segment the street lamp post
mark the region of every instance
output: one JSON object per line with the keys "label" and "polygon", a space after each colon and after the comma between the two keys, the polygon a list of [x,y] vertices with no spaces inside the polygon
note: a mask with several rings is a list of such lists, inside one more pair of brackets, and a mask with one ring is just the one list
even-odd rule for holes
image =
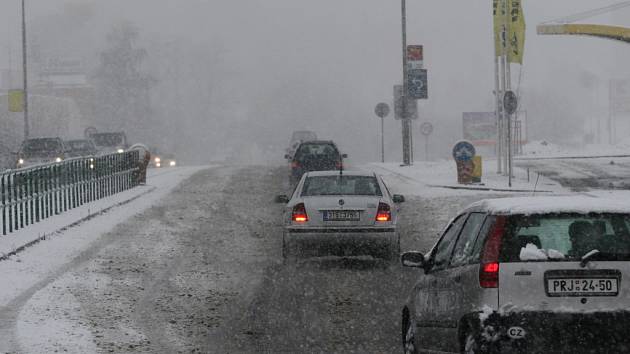
{"label": "street lamp post", "polygon": [[401,100],[402,107],[401,111],[402,115],[401,119],[402,127],[402,133],[403,165],[409,165],[412,163],[411,150],[411,121],[409,115],[407,101],[408,86],[407,83],[407,45],[406,14],[406,0],[401,0],[402,40],[403,86]]}
{"label": "street lamp post", "polygon": [[28,138],[30,134],[29,119],[28,90],[28,82],[27,59],[27,42],[26,23],[25,4],[25,0],[21,0],[22,12],[22,35],[23,77],[23,95],[24,105],[23,109],[24,117],[24,139]]}

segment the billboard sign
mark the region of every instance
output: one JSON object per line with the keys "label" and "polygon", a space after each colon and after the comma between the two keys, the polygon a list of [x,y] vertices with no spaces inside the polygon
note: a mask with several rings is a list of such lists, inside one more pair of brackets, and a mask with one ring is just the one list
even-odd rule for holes
{"label": "billboard sign", "polygon": [[463,138],[471,142],[475,145],[496,145],[496,140],[497,128],[495,114],[494,112],[463,112]]}

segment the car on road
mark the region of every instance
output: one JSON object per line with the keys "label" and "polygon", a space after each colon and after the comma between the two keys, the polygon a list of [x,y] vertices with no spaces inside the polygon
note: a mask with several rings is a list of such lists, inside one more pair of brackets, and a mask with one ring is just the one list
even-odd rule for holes
{"label": "car on road", "polygon": [[307,130],[300,131],[293,131],[289,146],[287,149],[287,159],[291,159],[296,150],[299,146],[301,142],[306,141],[313,141],[317,140],[317,136],[315,132]]}
{"label": "car on road", "polygon": [[58,137],[41,137],[37,138],[31,138],[23,141],[17,154],[16,168],[21,168],[54,162],[61,162],[65,157],[67,149],[62,139]]}
{"label": "car on road", "polygon": [[117,153],[121,153],[125,151],[129,146],[125,132],[104,132],[102,133],[94,133],[90,135],[90,138],[94,143],[98,150],[98,153],[102,155],[107,154]]}
{"label": "car on road", "polygon": [[164,153],[154,152],[152,155],[150,166],[156,168],[173,167],[177,167],[177,160],[174,154],[168,153]]}
{"label": "car on road", "polygon": [[293,156],[286,155],[285,157],[290,160],[290,180],[291,184],[297,183],[305,172],[314,171],[318,171],[339,170],[343,168],[343,158],[347,158],[347,154],[341,154],[334,141],[305,141],[300,144]]}
{"label": "car on road", "polygon": [[96,155],[98,151],[92,140],[86,139],[77,139],[73,140],[68,140],[64,142],[67,148],[66,157],[75,157],[92,156]]}
{"label": "car on road", "polygon": [[451,221],[434,247],[425,255],[418,252],[405,252],[401,258],[403,266],[422,269],[411,287],[412,291],[402,311],[402,340],[405,353],[431,352],[474,353],[629,353],[630,347],[627,325],[630,321],[630,203],[575,195],[575,197],[535,197],[491,199],[472,204]]}
{"label": "car on road", "polygon": [[404,202],[404,197],[400,195],[392,195],[381,178],[373,173],[368,172],[332,171],[319,171],[305,173],[290,198],[286,196],[278,196],[277,201],[286,203],[283,216],[284,223],[283,238],[283,259],[288,262],[295,262],[299,256],[314,252],[318,256],[351,256],[370,255],[398,262],[400,247],[400,239],[397,227],[398,213],[398,204]]}

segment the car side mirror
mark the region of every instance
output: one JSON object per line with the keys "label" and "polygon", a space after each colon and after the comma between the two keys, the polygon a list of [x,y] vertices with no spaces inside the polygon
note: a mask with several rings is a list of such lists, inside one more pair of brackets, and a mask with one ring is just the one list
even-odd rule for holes
{"label": "car side mirror", "polygon": [[406,201],[404,196],[402,195],[394,194],[392,197],[393,202],[396,203],[404,203]]}
{"label": "car side mirror", "polygon": [[287,204],[289,201],[289,200],[288,196],[284,195],[279,195],[275,197],[275,203]]}
{"label": "car side mirror", "polygon": [[426,262],[423,254],[419,252],[414,251],[410,251],[402,254],[401,259],[402,267],[421,268],[425,268]]}
{"label": "car side mirror", "polygon": [[341,157],[344,158],[348,158],[348,154],[342,154]]}

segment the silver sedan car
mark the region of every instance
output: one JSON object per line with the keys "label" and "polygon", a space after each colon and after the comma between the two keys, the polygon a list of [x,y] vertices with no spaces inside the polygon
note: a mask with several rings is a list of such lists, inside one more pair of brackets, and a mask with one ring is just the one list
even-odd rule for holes
{"label": "silver sedan car", "polygon": [[365,172],[335,171],[317,171],[304,174],[295,189],[291,197],[279,196],[276,201],[287,203],[284,211],[283,256],[285,262],[295,262],[300,255],[314,254],[320,256],[353,256],[370,255],[394,261],[398,259],[400,247],[397,227],[398,211],[398,204],[404,202],[404,196],[391,194],[381,178],[373,173]]}

